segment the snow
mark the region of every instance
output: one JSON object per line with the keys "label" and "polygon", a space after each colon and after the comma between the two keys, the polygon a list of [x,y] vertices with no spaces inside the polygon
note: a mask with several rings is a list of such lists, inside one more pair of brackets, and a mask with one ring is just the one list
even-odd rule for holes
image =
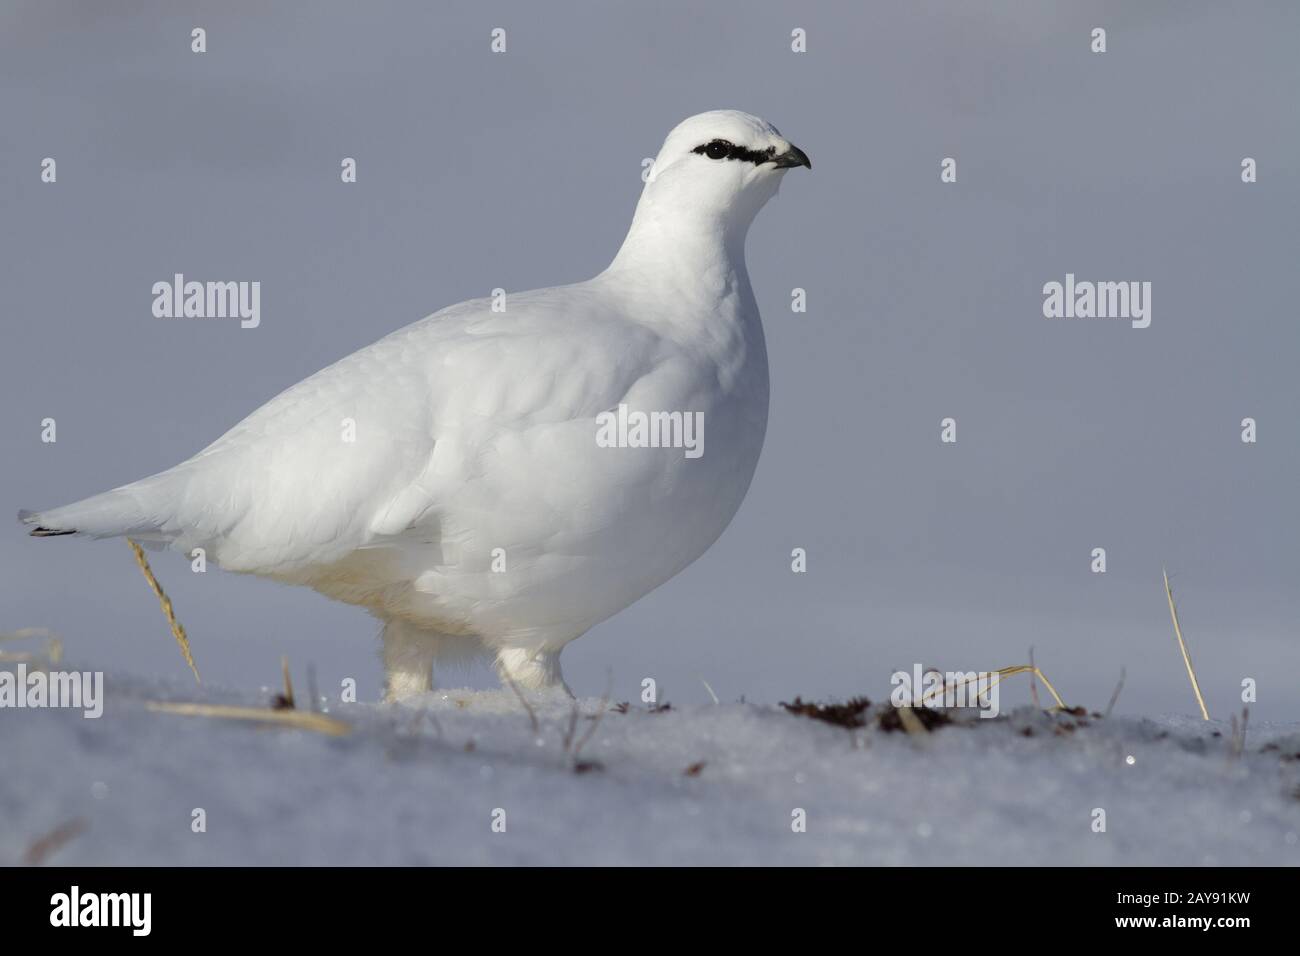
{"label": "snow", "polygon": [[[595,699],[581,699],[575,733],[567,735],[573,704],[564,696],[532,696],[537,732],[512,691],[438,690],[411,704],[329,704],[328,711],[354,728],[345,736],[150,711],[146,700],[189,700],[265,707],[275,693],[216,690],[109,674],[105,681],[105,714],[96,721],[69,710],[0,710],[0,865],[21,862],[35,840],[76,820],[85,827],[45,857],[49,864],[1067,864],[1126,865],[1294,864],[1300,861],[1300,724],[1250,726],[1243,754],[1233,757],[1229,725],[1178,716],[1143,719],[1047,714],[1025,706],[990,721],[965,716],[926,735],[838,727],[765,704],[735,702],[654,712],[636,701],[623,714]],[[806,811],[806,833],[791,829],[794,809]],[[1094,807],[1106,810],[1106,831],[1093,832]],[[206,833],[190,829],[196,807],[206,814]],[[496,810],[504,810],[505,833],[492,830]],[[593,730],[575,759],[576,741]]]}

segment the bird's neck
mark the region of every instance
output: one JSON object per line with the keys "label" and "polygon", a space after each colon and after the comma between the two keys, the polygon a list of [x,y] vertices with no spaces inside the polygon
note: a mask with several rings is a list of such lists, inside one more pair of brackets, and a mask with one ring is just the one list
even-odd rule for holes
{"label": "bird's neck", "polygon": [[649,189],[642,196],[627,235],[613,262],[595,281],[615,287],[619,296],[636,295],[638,320],[679,341],[690,342],[700,356],[710,356],[717,362],[719,380],[727,390],[745,382],[763,396],[762,405],[766,408],[767,371],[763,330],[744,259],[745,238],[756,209],[737,215],[735,208],[713,215],[705,204],[689,207],[657,199]]}
{"label": "bird's neck", "polygon": [[705,207],[685,205],[656,198],[650,190],[642,195],[626,238],[605,274],[650,286],[667,295],[710,297],[726,293],[748,283],[744,259],[745,239],[752,216],[722,215]]}

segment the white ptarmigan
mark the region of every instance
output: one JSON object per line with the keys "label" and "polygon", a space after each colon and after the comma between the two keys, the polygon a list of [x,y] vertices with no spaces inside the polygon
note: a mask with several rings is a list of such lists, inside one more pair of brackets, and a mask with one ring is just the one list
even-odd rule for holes
{"label": "white ptarmigan", "polygon": [[788,169],[812,163],[769,123],[741,111],[696,114],[670,132],[653,165],[625,240],[609,268],[587,282],[507,295],[504,310],[487,298],[454,305],[385,337],[282,392],[195,456],[161,473],[61,508],[19,515],[34,535],[128,536],[188,553],[199,546],[222,568],[310,587],[332,598],[365,607],[383,621],[382,654],[390,700],[429,690],[436,657],[473,647],[494,655],[497,673],[525,688],[563,684],[558,657],[566,644],[671,578],[704,553],[731,521],[747,492],[765,436],[769,383],[764,337],[743,254],[747,230]]}

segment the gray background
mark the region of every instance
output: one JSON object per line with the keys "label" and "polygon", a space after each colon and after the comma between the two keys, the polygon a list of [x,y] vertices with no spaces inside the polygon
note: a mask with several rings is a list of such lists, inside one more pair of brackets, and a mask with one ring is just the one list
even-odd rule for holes
{"label": "gray background", "polygon": [[[191,454],[281,389],[391,330],[466,297],[580,280],[601,270],[617,249],[640,189],[640,165],[679,119],[708,108],[735,107],[765,116],[814,158],[813,172],[795,171],[750,233],[749,261],[769,337],[773,383],[770,435],[751,493],[729,532],[697,565],[568,649],[565,670],[577,692],[631,698],[647,675],[676,703],[706,700],[702,677],[725,699],[884,693],[894,667],[986,668],[1036,658],[1070,701],[1103,707],[1122,665],[1129,671],[1121,712],[1194,711],[1161,589],[1160,566],[1168,564],[1211,713],[1227,717],[1244,676],[1259,680],[1258,718],[1300,718],[1295,488],[1298,460],[1295,296],[1300,10],[1294,3],[653,3],[4,4],[0,9],[0,506],[55,506],[162,469]],[[323,690],[352,675],[371,696],[380,684],[372,619],[307,591],[217,572],[195,576],[177,555],[154,560],[189,632],[206,682],[246,687],[276,682],[279,654],[316,666]],[[14,523],[0,537],[0,628],[53,627],[82,666],[182,676],[185,668],[123,541],[29,540]],[[1153,282],[1153,325],[1043,319],[1041,285],[1065,276]],[[263,324],[152,318],[150,285],[180,271],[195,279],[261,280]],[[958,445],[940,445],[938,421],[958,418]],[[358,158],[360,183],[339,183],[341,157]],[[1089,30],[1108,28],[1109,53],[1089,53]],[[960,182],[940,184],[939,161],[956,156]],[[509,53],[489,53],[489,30],[507,28]],[[1257,418],[1260,443],[1242,445],[1238,422]],[[1260,182],[1240,183],[1241,157],[1258,159]],[[189,52],[191,27],[208,29],[208,53]],[[792,287],[808,289],[808,314],[790,313]],[[42,157],[58,160],[58,184],[39,182]],[[38,440],[43,417],[58,419],[58,444]],[[789,571],[794,546],[809,550],[808,574]],[[789,52],[791,28],[808,30],[809,52]],[[1089,554],[1107,547],[1109,573],[1092,575]]]}

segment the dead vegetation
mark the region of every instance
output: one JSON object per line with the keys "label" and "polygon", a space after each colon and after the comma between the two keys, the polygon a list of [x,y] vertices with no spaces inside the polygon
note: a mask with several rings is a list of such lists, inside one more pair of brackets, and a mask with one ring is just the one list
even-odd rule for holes
{"label": "dead vegetation", "polygon": [[62,824],[32,842],[28,847],[23,858],[25,865],[38,866],[42,864],[59,849],[73,840],[88,828],[89,824],[83,818],[76,818]]}
{"label": "dead vegetation", "polygon": [[922,732],[928,732],[953,723],[953,719],[943,710],[925,707],[921,708],[904,707],[900,708],[882,708],[877,718],[877,726],[884,732],[906,731],[913,734],[917,733],[917,726],[913,724],[909,726],[909,718],[916,721]]}
{"label": "dead vegetation", "polygon": [[[781,702],[780,706],[790,713],[854,731],[873,727],[884,733],[901,732],[922,736],[955,722],[953,715],[962,712],[935,706],[958,688],[943,685],[924,694],[916,707],[874,706],[864,695],[841,701],[806,701],[797,696],[792,703]],[[339,737],[352,732],[350,724],[318,712],[314,675],[309,673],[310,711],[299,711],[286,657],[281,659],[282,692],[274,696],[268,709],[192,702],[147,702],[148,709],[158,712],[286,726]],[[560,749],[573,772],[581,774],[605,769],[598,761],[581,759],[582,748],[591,740],[607,710],[626,716],[632,709],[627,701],[610,705],[608,688],[596,713],[585,716],[591,723],[584,734],[577,734],[581,716],[576,700],[560,732]],[[1059,736],[1086,725],[1086,708],[1069,708],[1036,664],[1032,647],[1028,663],[994,670],[995,684],[1012,675],[1029,674],[1032,705],[1039,709],[1038,684],[1040,680],[1055,702],[1051,712],[1077,720],[1057,723],[1052,731]],[[173,635],[197,683],[200,679],[184,627],[178,621],[171,601],[159,583],[138,543],[128,539],[137,563],[160,604]],[[61,658],[62,646],[57,637],[39,628],[0,634],[0,642],[34,638],[48,641],[43,660],[35,653],[0,652],[0,660],[53,664]],[[1164,587],[1177,642],[1203,718],[1210,719],[1183,635],[1167,572]],[[532,734],[540,739],[543,728],[536,711],[515,681],[505,678],[527,717]],[[1244,711],[1239,725],[1234,715],[1229,753],[1236,758],[1244,752],[1248,713]],[[1125,684],[1124,670],[1103,714],[1092,714],[1097,718],[1109,717]],[[411,724],[416,730],[423,719],[431,720],[440,741],[443,730],[433,715],[422,709]],[[650,704],[644,712],[663,715],[674,710],[670,702]],[[685,776],[697,776],[706,764],[700,762],[687,767]],[[720,702],[710,686],[703,682],[716,706]],[[1019,730],[1023,736],[1034,736],[1031,726]],[[472,753],[475,744],[471,739],[463,749]]]}
{"label": "dead vegetation", "polygon": [[781,702],[780,706],[789,712],[851,730],[874,727],[884,732],[926,733],[933,729],[952,723],[952,718],[941,709],[926,707],[919,708],[884,706],[874,707],[868,698],[859,696],[843,702],[806,702],[799,696],[791,703]]}
{"label": "dead vegetation", "polygon": [[1167,572],[1162,569],[1165,591],[1176,637],[1199,708],[1203,719],[1208,721],[1210,717],[1201,692],[1196,674],[1194,670],[1187,646],[1182,634],[1180,623]]}
{"label": "dead vegetation", "polygon": [[0,643],[31,641],[45,641],[44,653],[32,651],[0,651],[0,662],[24,663],[32,664],[41,669],[47,669],[58,664],[62,658],[62,641],[55,633],[45,628],[23,628],[15,631],[0,633]]}
{"label": "dead vegetation", "polygon": [[871,701],[865,697],[856,697],[842,703],[828,702],[829,703],[805,702],[797,695],[792,703],[781,702],[779,706],[791,713],[822,721],[837,726],[853,729],[864,727],[867,722],[867,713],[871,706]]}
{"label": "dead vegetation", "polygon": [[315,710],[305,711],[297,709],[287,658],[282,656],[282,691],[273,697],[269,708],[211,704],[196,702],[171,702],[147,701],[146,708],[151,711],[181,715],[243,721],[306,730],[331,736],[346,736],[352,732],[352,726],[348,723]]}
{"label": "dead vegetation", "polygon": [[174,637],[183,655],[195,678],[197,684],[201,684],[200,675],[191,652],[189,641],[185,629],[177,620],[171,600],[163,590],[152,570],[142,548],[134,540],[127,538],[128,543],[142,572],[159,602]]}

